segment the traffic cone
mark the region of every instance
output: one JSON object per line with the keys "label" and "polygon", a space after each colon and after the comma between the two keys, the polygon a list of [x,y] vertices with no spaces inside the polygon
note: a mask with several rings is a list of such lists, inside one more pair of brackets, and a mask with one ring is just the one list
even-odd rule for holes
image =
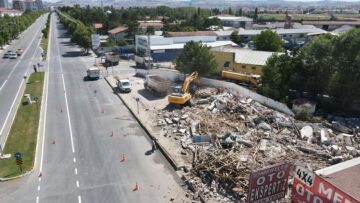
{"label": "traffic cone", "polygon": [[138,191],[140,188],[137,182],[136,181],[135,189],[134,187],[133,191]]}
{"label": "traffic cone", "polygon": [[38,177],[42,177],[42,172],[40,172],[38,176]]}
{"label": "traffic cone", "polygon": [[63,112],[62,107],[60,111],[62,113]]}
{"label": "traffic cone", "polygon": [[121,162],[125,162],[126,160],[126,158],[124,154],[122,156]]}
{"label": "traffic cone", "polygon": [[55,144],[55,140],[53,140],[52,144]]}

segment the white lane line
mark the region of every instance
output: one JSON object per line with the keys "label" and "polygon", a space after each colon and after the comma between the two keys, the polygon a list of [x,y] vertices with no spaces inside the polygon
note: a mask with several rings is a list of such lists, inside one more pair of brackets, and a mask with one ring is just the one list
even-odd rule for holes
{"label": "white lane line", "polygon": [[78,199],[78,203],[79,203],[83,202],[81,200],[81,196],[79,194]]}
{"label": "white lane line", "polygon": [[77,168],[74,169],[75,175],[79,174],[78,173],[78,172]]}
{"label": "white lane line", "polygon": [[40,184],[37,189],[39,192],[40,190]]}
{"label": "white lane line", "polygon": [[5,84],[6,84],[7,80],[6,79],[2,85],[1,84],[0,91],[2,89]]}
{"label": "white lane line", "polygon": [[73,162],[76,163],[76,158],[73,158]]}
{"label": "white lane line", "polygon": [[39,201],[39,196],[37,196],[36,199],[36,203],[40,202]]}
{"label": "white lane line", "polygon": [[79,189],[79,181],[77,179],[76,184],[76,185]]}
{"label": "white lane line", "polygon": [[41,182],[41,176],[39,179],[38,177],[38,181]]}

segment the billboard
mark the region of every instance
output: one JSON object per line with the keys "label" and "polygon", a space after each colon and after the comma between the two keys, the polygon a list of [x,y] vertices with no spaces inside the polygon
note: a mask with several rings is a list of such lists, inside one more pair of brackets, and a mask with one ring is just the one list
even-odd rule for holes
{"label": "billboard", "polygon": [[248,197],[247,202],[250,203],[265,203],[274,201],[280,199],[284,197],[287,191],[289,174],[290,169],[290,165],[286,163],[282,163],[270,166],[263,169],[258,170],[251,173],[248,193]]}
{"label": "billboard", "polygon": [[98,34],[92,34],[91,37],[92,45],[92,49],[97,49],[100,45],[100,35]]}
{"label": "billboard", "polygon": [[295,203],[360,203],[359,201],[357,201],[349,195],[339,189],[311,171],[306,168],[299,166],[297,166],[295,170],[294,179],[292,190],[292,202]]}

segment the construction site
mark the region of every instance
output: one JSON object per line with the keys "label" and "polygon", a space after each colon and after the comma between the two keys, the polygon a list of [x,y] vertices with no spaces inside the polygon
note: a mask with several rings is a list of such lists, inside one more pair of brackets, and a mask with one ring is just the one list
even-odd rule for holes
{"label": "construction site", "polygon": [[[190,196],[194,201],[209,202],[244,202],[248,199],[249,179],[252,172],[278,163],[287,163],[293,171],[296,165],[300,165],[314,171],[360,156],[360,120],[355,118],[328,117],[316,123],[305,122],[296,119],[292,116],[270,108],[250,98],[226,88],[210,87],[199,84],[191,85],[192,81],[196,80],[198,76],[193,74],[185,78],[184,82],[180,81],[175,82],[156,76],[157,87],[148,75],[137,74],[128,78],[133,83],[133,91],[129,94],[119,94],[126,104],[135,112],[137,107],[138,114],[134,113],[152,135],[154,140],[178,163],[178,168],[183,171],[182,178],[187,184],[192,192]],[[286,196],[279,202],[291,202],[291,189],[288,189]],[[292,187],[293,172],[290,172],[290,177],[284,187]],[[140,102],[140,107],[130,103],[137,98]],[[157,93],[156,88],[162,89]],[[170,83],[172,87],[168,87]]]}

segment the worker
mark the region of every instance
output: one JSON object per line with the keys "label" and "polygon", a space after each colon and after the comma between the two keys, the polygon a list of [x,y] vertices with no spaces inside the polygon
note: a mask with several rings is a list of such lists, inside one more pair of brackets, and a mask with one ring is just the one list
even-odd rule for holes
{"label": "worker", "polygon": [[153,153],[156,149],[156,144],[154,140],[151,141],[152,147],[152,151]]}

